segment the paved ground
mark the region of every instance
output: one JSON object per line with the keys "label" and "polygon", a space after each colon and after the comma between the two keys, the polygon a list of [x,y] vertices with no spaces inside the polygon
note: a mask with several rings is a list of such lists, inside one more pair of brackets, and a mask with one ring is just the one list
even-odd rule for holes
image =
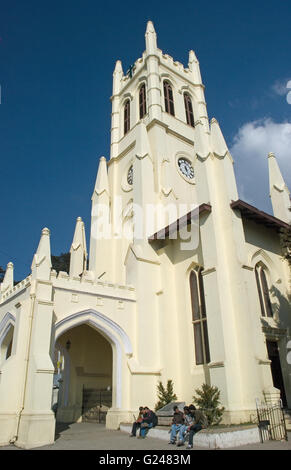
{"label": "paved ground", "polygon": [[[36,450],[129,450],[170,450],[181,451],[186,448],[169,445],[166,441],[148,436],[144,439],[130,438],[128,433],[118,431],[114,431],[105,429],[104,425],[92,423],[76,423],[69,425],[59,425],[56,434],[56,440],[54,444],[50,446],[44,446]],[[273,441],[262,444],[254,444],[235,448],[241,450],[291,450],[291,433],[288,433],[289,440],[281,442]],[[20,450],[14,446],[8,446],[6,447],[1,447],[0,450]],[[194,446],[194,450],[204,450],[204,448]]]}

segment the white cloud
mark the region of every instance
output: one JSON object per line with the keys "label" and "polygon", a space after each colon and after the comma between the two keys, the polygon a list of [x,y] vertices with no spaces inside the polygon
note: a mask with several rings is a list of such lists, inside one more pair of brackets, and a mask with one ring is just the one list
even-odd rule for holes
{"label": "white cloud", "polygon": [[243,200],[242,193],[245,195],[244,199],[270,213],[268,170],[268,164],[267,157],[269,152],[274,152],[286,183],[291,190],[291,122],[276,123],[271,119],[267,118],[244,124],[238,131],[234,138],[230,150],[235,162],[235,168],[240,196]]}
{"label": "white cloud", "polygon": [[291,82],[289,79],[279,79],[281,80],[276,80],[272,86],[271,87],[272,91],[276,94],[280,96],[283,96],[287,94],[289,86]]}

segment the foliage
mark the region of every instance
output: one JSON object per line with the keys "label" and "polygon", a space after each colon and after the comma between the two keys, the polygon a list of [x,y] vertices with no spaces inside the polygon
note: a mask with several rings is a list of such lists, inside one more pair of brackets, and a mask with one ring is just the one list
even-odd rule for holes
{"label": "foliage", "polygon": [[291,226],[290,224],[288,228],[282,228],[280,231],[280,237],[281,245],[283,253],[283,257],[287,260],[290,266],[291,266]]}
{"label": "foliage", "polygon": [[220,407],[220,392],[216,386],[211,386],[207,384],[202,384],[201,389],[195,389],[196,396],[193,396],[193,400],[195,404],[201,409],[206,416],[208,421],[208,425],[215,425],[219,424],[222,418],[224,407]]}
{"label": "foliage", "polygon": [[70,259],[70,253],[62,253],[58,256],[51,255],[52,268],[57,271],[57,274],[59,271],[63,271],[69,273]]}
{"label": "foliage", "polygon": [[1,265],[0,267],[0,283],[2,283],[4,278],[5,272],[5,271],[2,267]]}
{"label": "foliage", "polygon": [[161,381],[159,381],[157,386],[158,394],[158,401],[156,405],[155,404],[155,409],[156,411],[161,408],[170,403],[177,400],[177,397],[175,393],[174,394],[173,381],[168,379],[166,389],[163,385]]}

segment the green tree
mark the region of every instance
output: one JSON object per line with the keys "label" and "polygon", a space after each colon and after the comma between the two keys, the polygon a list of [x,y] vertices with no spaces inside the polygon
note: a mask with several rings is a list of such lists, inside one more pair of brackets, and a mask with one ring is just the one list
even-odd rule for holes
{"label": "green tree", "polygon": [[[289,287],[291,284],[291,224],[286,228],[281,228],[280,231],[280,240],[283,258],[287,260],[289,267]],[[289,296],[288,295],[289,299],[291,298],[290,294]]]}
{"label": "green tree", "polygon": [[2,283],[4,278],[5,272],[5,271],[2,267],[1,265],[0,267],[0,283]]}
{"label": "green tree", "polygon": [[216,386],[211,386],[206,384],[202,384],[201,389],[195,389],[196,396],[193,396],[193,400],[196,405],[203,411],[206,416],[208,421],[208,425],[216,425],[220,423],[222,418],[223,413],[225,408],[220,406],[220,392]]}
{"label": "green tree", "polygon": [[62,253],[58,256],[53,255],[51,256],[52,268],[57,271],[57,274],[59,271],[63,271],[69,273],[70,261],[70,253]]}
{"label": "green tree", "polygon": [[177,400],[177,397],[174,391],[173,381],[168,379],[166,389],[163,385],[161,381],[159,381],[157,386],[158,394],[158,401],[156,405],[155,404],[155,409],[156,411],[161,408],[170,403]]}
{"label": "green tree", "polygon": [[290,268],[291,266],[291,225],[288,226],[290,227],[280,229],[280,238],[282,250],[283,257],[288,261]]}

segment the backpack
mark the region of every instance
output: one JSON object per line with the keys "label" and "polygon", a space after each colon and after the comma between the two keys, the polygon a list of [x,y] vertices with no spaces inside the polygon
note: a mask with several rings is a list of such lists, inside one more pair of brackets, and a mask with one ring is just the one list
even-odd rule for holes
{"label": "backpack", "polygon": [[153,426],[153,427],[157,426],[158,422],[158,418],[156,414],[153,412],[152,420]]}

